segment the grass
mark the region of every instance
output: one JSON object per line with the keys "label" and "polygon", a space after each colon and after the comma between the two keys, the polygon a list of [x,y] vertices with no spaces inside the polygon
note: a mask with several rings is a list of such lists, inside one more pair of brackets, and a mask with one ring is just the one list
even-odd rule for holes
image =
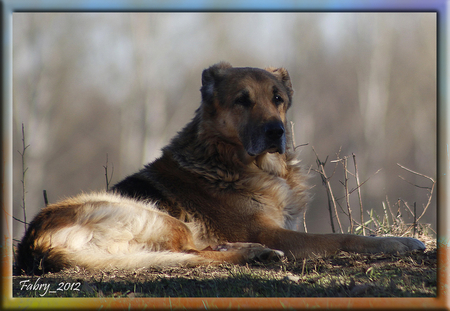
{"label": "grass", "polygon": [[[341,252],[333,257],[309,259],[301,261],[283,261],[264,265],[259,263],[243,266],[228,264],[222,264],[218,266],[203,266],[192,268],[141,269],[133,271],[112,270],[92,273],[78,267],[64,270],[57,273],[49,273],[40,277],[34,276],[13,276],[13,297],[42,297],[44,290],[32,290],[21,289],[23,282],[28,280],[28,284],[49,284],[54,293],[47,292],[45,297],[195,297],[436,297],[437,289],[437,252],[435,243],[430,240],[426,244],[428,250],[412,252],[402,256],[381,254],[358,254]],[[71,286],[65,284],[77,284],[79,290],[63,290]],[[56,290],[59,286],[62,290]]]}

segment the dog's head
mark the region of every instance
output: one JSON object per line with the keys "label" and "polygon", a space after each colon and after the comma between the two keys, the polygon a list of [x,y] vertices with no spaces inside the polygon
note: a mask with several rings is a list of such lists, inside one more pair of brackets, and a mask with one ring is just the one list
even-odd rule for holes
{"label": "dog's head", "polygon": [[284,154],[286,146],[286,111],[290,107],[293,92],[289,74],[285,68],[268,68],[264,69],[250,68],[236,68],[225,62],[221,62],[203,71],[202,78],[202,108],[203,117],[207,119],[221,137],[231,143],[242,146],[249,156],[253,157],[267,152],[272,153],[276,152]]}

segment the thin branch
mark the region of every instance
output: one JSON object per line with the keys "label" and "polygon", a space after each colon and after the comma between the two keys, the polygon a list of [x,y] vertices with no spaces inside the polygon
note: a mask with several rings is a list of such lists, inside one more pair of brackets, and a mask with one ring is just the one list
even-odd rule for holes
{"label": "thin branch", "polygon": [[19,222],[24,224],[28,225],[30,224],[26,222],[13,216],[13,219]]}
{"label": "thin branch", "polygon": [[407,202],[400,198],[399,200],[402,202],[403,202],[403,203],[412,216],[414,216],[414,214],[412,210],[409,206]]}
{"label": "thin branch", "polygon": [[382,170],[382,168],[378,169],[375,173],[370,176],[358,186],[351,190],[350,193],[351,194],[356,190],[360,191],[359,190],[359,188],[367,182],[368,182],[370,178],[374,176]]}
{"label": "thin branch", "polygon": [[435,180],[432,178],[428,176],[417,172],[405,167],[398,163],[396,164],[403,169],[419,176],[421,176],[430,180],[434,183],[435,183]]}
{"label": "thin branch", "polygon": [[[381,171],[383,169],[379,168],[381,169],[378,169],[375,173],[370,176],[363,182],[358,186],[349,191],[349,194],[351,194],[355,191],[357,190],[367,182],[369,181],[369,179]],[[336,200],[338,201],[344,198],[344,196],[339,198]],[[333,162],[337,162],[335,161],[330,161]],[[342,181],[341,184],[343,184]]]}
{"label": "thin branch", "polygon": [[295,139],[294,126],[295,125],[293,121],[290,121],[291,129],[290,133],[291,135],[291,142],[293,150],[294,151],[298,148],[300,147],[309,145],[309,143],[299,144],[301,145],[296,145]]}
{"label": "thin branch", "polygon": [[330,219],[333,234],[335,231],[332,212],[332,207],[334,207],[334,209],[336,217],[341,233],[343,233],[342,225],[341,224],[337,211],[336,203],[332,190],[329,180],[330,178],[326,175],[325,171],[324,166],[328,158],[328,156],[324,162],[320,161],[319,157],[316,151],[312,145],[312,148],[316,156],[316,161],[319,169],[319,173],[322,179],[322,182],[325,187],[327,191],[329,209]]}
{"label": "thin branch", "polygon": [[347,160],[349,158],[345,157],[344,157],[343,161],[344,177],[344,183],[345,193],[346,203],[348,214],[350,226],[350,232],[352,235],[354,231],[353,228],[353,221],[351,213],[350,201],[348,189],[348,179]]}
{"label": "thin branch", "polygon": [[[436,181],[432,178],[428,176],[417,172],[403,166],[398,163],[397,164],[398,166],[405,170],[414,174],[428,179],[432,182],[432,186],[428,188],[426,188],[429,191],[428,200],[420,216],[418,217],[417,218],[417,222],[420,220],[427,210],[431,203],[432,198],[434,190],[436,183]],[[415,186],[420,188],[424,188],[425,187],[423,187],[413,184]]]}
{"label": "thin branch", "polygon": [[297,148],[309,145],[309,143],[303,143],[305,144],[301,144],[294,147],[294,150],[298,149]]}
{"label": "thin branch", "polygon": [[[384,202],[382,202],[382,206],[384,214],[384,218],[386,223],[389,228],[390,226],[389,220],[387,212],[386,203]],[[384,224],[384,221],[383,222]]]}
{"label": "thin branch", "polygon": [[[355,170],[356,186],[357,191],[358,195],[359,202],[360,208],[360,212],[361,224],[364,224],[363,215],[363,210],[361,194],[360,188],[359,175],[356,160],[356,155],[353,153],[352,153]],[[365,226],[362,227],[364,237],[366,235],[365,228]]]}
{"label": "thin branch", "polygon": [[291,139],[292,147],[293,149],[291,150],[295,151],[295,139],[294,126],[294,122],[292,121],[290,121],[291,129]]}
{"label": "thin branch", "polygon": [[411,185],[412,185],[418,188],[424,189],[431,190],[431,187],[421,186],[418,185],[411,182],[407,180],[403,177],[400,175],[397,176],[400,178]]}
{"label": "thin branch", "polygon": [[26,173],[28,169],[29,168],[25,168],[25,155],[26,149],[30,146],[25,144],[25,136],[24,125],[22,122],[22,152],[18,151],[21,156],[22,160],[22,181],[21,179],[22,185],[22,205],[24,222],[25,231],[27,231],[26,212],[26,196],[25,177]]}
{"label": "thin branch", "polygon": [[109,191],[109,186],[112,179],[114,170],[114,166],[112,164],[112,169],[111,176],[112,177],[108,178],[108,154],[106,154],[106,165],[102,167],[105,169],[106,188],[106,191]]}
{"label": "thin branch", "polygon": [[362,226],[358,221],[354,220],[354,222],[357,226],[361,226],[363,229],[367,229],[369,231],[373,233],[376,233],[376,230],[372,229],[363,223]]}
{"label": "thin branch", "polygon": [[[336,172],[338,165],[338,163],[336,163],[334,168],[333,172],[329,178],[330,180],[333,177]],[[341,146],[336,154],[336,158],[339,158],[340,157],[340,153],[342,148]],[[333,163],[336,161],[331,161],[329,162]],[[328,155],[327,158],[325,161],[326,162],[328,158]]]}
{"label": "thin branch", "polygon": [[43,194],[45,206],[48,206],[48,201],[47,194],[46,190],[43,190]]}
{"label": "thin branch", "polygon": [[397,212],[396,218],[401,217],[402,213],[401,215],[401,199],[398,199],[397,202],[398,207]]}
{"label": "thin branch", "polygon": [[306,217],[306,208],[303,214],[303,222],[304,232],[307,233]]}
{"label": "thin branch", "polygon": [[435,185],[435,183],[433,183],[432,188],[431,186],[430,192],[428,196],[428,200],[426,205],[423,210],[421,215],[417,218],[417,221],[419,221],[425,213],[429,206],[430,206],[431,202],[434,189]]}
{"label": "thin branch", "polygon": [[388,197],[386,194],[386,203],[392,218],[393,222],[398,223],[398,221],[396,217],[394,215],[391,208],[390,203],[388,199]]}
{"label": "thin branch", "polygon": [[414,224],[413,236],[416,237],[417,225],[417,221],[416,206],[416,202],[414,202],[414,217],[413,226]]}

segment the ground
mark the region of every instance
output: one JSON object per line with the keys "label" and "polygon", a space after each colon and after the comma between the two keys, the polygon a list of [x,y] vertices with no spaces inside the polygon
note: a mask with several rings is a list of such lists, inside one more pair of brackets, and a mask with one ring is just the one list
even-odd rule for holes
{"label": "ground", "polygon": [[77,267],[41,276],[13,276],[13,297],[172,297],[437,297],[437,251],[435,242],[428,241],[426,250],[411,252],[404,255],[368,254],[354,254],[343,252],[331,257],[293,261],[283,260],[279,262],[268,264],[255,263],[244,266],[229,264],[222,264],[218,266],[203,266],[191,268],[142,269],[131,271],[112,270],[93,273]]}

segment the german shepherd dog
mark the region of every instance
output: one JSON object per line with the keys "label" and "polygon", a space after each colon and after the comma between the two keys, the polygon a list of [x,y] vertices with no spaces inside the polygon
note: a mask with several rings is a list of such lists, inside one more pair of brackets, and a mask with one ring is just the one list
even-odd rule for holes
{"label": "german shepherd dog", "polygon": [[299,164],[286,127],[286,112],[291,105],[293,91],[288,71],[283,68],[235,68],[224,61],[202,71],[202,101],[193,119],[163,150],[162,156],[139,171],[116,184],[110,192],[79,195],[45,207],[31,223],[18,249],[17,266],[21,272],[38,274],[77,265],[90,269],[157,267],[175,265],[193,266],[198,264],[227,262],[238,263],[272,260],[285,256],[298,259],[313,256],[327,256],[342,250],[351,252],[394,253],[426,248],[423,243],[413,238],[389,237],[368,237],[346,234],[310,234],[294,231],[298,219],[309,199],[306,177]]}

